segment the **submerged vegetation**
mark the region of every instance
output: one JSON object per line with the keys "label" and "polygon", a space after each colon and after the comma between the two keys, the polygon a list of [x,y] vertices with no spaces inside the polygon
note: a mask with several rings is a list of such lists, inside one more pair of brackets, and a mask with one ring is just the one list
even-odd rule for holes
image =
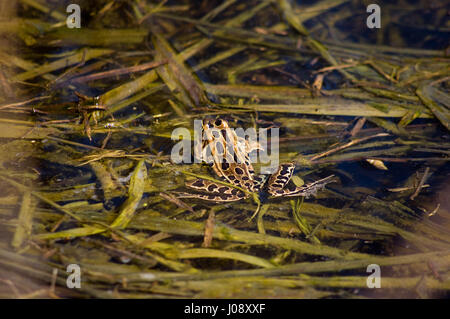
{"label": "submerged vegetation", "polygon": [[[450,287],[449,121],[450,117],[448,38],[447,8],[436,3],[400,0],[382,5],[382,29],[366,28],[366,5],[356,0],[308,1],[302,5],[286,0],[160,1],[80,1],[81,29],[66,27],[66,7],[71,1],[22,0],[1,4],[0,17],[0,189],[0,297],[197,298],[256,298],[447,297]],[[298,185],[334,174],[338,180],[312,198],[247,199],[236,203],[215,203],[177,198],[170,192],[184,188],[185,181],[194,177],[214,178],[210,170],[202,164],[178,165],[171,162],[172,132],[176,127],[192,128],[193,120],[219,116],[241,127],[280,127],[280,162],[295,162],[297,169],[292,181]],[[372,263],[382,267],[381,289],[367,289],[367,268]],[[80,289],[66,288],[68,264],[78,264],[82,270]]]}

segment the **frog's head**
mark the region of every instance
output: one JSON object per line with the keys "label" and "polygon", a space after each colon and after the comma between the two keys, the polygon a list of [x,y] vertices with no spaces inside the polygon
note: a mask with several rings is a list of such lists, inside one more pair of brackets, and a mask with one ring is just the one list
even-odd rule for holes
{"label": "frog's head", "polygon": [[229,128],[228,122],[227,121],[220,118],[216,118],[218,119],[204,119],[203,122],[203,129],[205,130],[212,129],[210,128],[220,129],[218,130]]}

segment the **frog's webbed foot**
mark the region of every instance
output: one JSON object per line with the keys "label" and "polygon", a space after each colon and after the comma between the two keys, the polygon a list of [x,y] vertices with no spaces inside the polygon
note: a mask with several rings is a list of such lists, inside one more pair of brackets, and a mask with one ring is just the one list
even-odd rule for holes
{"label": "frog's webbed foot", "polygon": [[274,197],[284,197],[303,196],[307,198],[312,195],[316,195],[318,191],[322,189],[328,184],[335,181],[334,176],[335,175],[331,175],[315,182],[304,185],[305,186],[297,187],[293,185],[284,189],[278,189],[274,191],[268,191]]}

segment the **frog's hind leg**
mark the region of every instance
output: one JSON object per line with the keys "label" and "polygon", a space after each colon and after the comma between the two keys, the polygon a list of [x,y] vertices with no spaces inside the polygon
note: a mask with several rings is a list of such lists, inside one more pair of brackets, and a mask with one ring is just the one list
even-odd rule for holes
{"label": "frog's hind leg", "polygon": [[179,192],[175,192],[175,195],[177,195],[177,198],[193,198],[216,202],[229,202],[238,201],[247,197],[247,195],[243,192],[236,189],[234,190],[238,191],[234,194],[199,194],[189,193]]}
{"label": "frog's hind leg", "polygon": [[174,193],[180,198],[196,198],[211,201],[220,202],[224,202],[237,201],[247,197],[245,193],[235,188],[223,185],[211,181],[200,179],[199,179],[186,183],[186,186],[195,190],[207,192],[209,194],[202,194],[188,193],[182,192]]}
{"label": "frog's hind leg", "polygon": [[312,195],[316,195],[317,192],[322,189],[328,184],[334,181],[334,174],[323,179],[304,185],[306,186],[296,187],[295,185],[291,185],[284,189],[278,189],[274,191],[269,191],[273,197],[284,197],[303,196],[307,198]]}
{"label": "frog's hind leg", "polygon": [[237,189],[227,186],[216,183],[215,182],[202,179],[196,179],[196,180],[188,182],[185,183],[186,186],[193,189],[210,193],[217,194],[235,194],[234,190],[238,191]]}

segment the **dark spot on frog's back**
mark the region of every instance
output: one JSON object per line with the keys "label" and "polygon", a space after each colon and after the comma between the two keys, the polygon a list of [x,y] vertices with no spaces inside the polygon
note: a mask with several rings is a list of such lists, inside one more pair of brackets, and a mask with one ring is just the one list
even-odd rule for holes
{"label": "dark spot on frog's back", "polygon": [[279,183],[286,183],[288,181],[288,177],[284,176],[279,176],[278,178],[277,176],[276,182]]}
{"label": "dark spot on frog's back", "polygon": [[218,190],[218,192],[222,193],[229,189],[228,187],[224,186],[222,188],[221,186]]}
{"label": "dark spot on frog's back", "polygon": [[225,129],[222,129],[221,132],[222,135],[225,140],[227,139],[227,133]]}
{"label": "dark spot on frog's back", "polygon": [[204,185],[204,184],[203,180],[199,180],[195,181],[192,185],[192,186],[199,187],[203,187]]}
{"label": "dark spot on frog's back", "polygon": [[282,169],[280,173],[282,175],[288,175],[290,172],[290,166],[284,165],[283,164]]}
{"label": "dark spot on frog's back", "polygon": [[243,170],[241,168],[237,167],[235,169],[235,173],[239,175],[242,175],[243,174]]}
{"label": "dark spot on frog's back", "polygon": [[210,184],[212,185],[209,185],[207,189],[209,192],[213,192],[214,190],[214,189],[218,188],[218,186],[214,184]]}
{"label": "dark spot on frog's back", "polygon": [[222,170],[227,170],[229,167],[229,163],[223,162],[221,166],[222,168]]}

